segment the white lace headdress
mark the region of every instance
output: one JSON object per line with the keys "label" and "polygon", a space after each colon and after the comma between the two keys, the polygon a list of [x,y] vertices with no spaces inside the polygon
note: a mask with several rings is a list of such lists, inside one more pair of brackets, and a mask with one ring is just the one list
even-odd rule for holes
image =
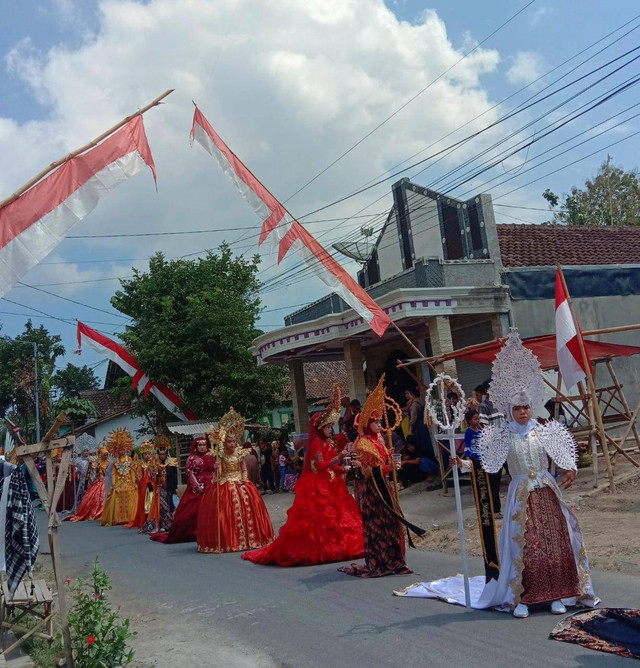
{"label": "white lace headdress", "polygon": [[532,410],[532,417],[536,416],[543,406],[545,394],[543,375],[539,361],[531,351],[524,347],[517,330],[513,328],[508,335],[506,343],[497,355],[492,365],[492,378],[490,384],[490,398],[495,407],[510,420],[512,405],[522,405],[525,395]]}
{"label": "white lace headdress", "polygon": [[74,456],[79,457],[82,453],[85,448],[88,449],[91,455],[95,454],[97,447],[97,440],[92,436],[88,434],[84,433],[77,437],[74,445],[73,452]]}

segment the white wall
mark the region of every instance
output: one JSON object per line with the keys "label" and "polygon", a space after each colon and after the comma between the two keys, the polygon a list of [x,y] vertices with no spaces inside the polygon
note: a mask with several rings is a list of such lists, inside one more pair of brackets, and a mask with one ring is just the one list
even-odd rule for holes
{"label": "white wall", "polygon": [[137,445],[142,442],[145,438],[136,435],[135,431],[143,427],[148,429],[148,424],[144,418],[127,414],[122,414],[99,424],[94,427],[94,435],[99,444],[104,436],[108,438],[111,431],[122,428],[128,429],[134,438],[134,444]]}

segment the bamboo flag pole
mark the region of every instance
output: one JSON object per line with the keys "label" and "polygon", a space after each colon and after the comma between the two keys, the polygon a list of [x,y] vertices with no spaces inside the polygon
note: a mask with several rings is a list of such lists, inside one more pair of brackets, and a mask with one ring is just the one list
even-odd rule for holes
{"label": "bamboo flag pole", "polygon": [[[596,422],[608,476],[611,494],[616,493],[612,467],[608,447],[607,438],[598,401],[597,394],[589,360],[585,350],[584,343],[581,335],[579,334],[578,341],[589,390],[591,404]],[[565,277],[561,266],[557,264],[557,269],[564,289],[572,318],[576,331],[580,334],[581,330],[573,306],[571,297],[567,286]]]}
{"label": "bamboo flag pole", "polygon": [[160,104],[162,100],[172,93],[175,89],[169,89],[145,106],[134,113],[128,116],[111,128],[87,144],[64,157],[52,163],[10,196],[4,200],[0,202],[0,209],[13,202],[43,178],[49,173],[69,160],[81,154],[94,147],[116,131],[125,125],[132,119],[137,116],[143,114],[150,109]]}

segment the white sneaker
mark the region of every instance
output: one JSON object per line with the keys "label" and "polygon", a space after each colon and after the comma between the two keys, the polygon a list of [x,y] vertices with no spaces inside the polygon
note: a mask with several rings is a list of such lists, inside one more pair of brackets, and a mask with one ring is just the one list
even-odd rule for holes
{"label": "white sneaker", "polygon": [[564,614],[567,612],[565,607],[561,600],[556,600],[551,603],[551,613],[554,614]]}
{"label": "white sneaker", "polygon": [[520,603],[516,607],[512,613],[514,617],[519,618],[527,618],[529,615],[529,610],[527,605]]}

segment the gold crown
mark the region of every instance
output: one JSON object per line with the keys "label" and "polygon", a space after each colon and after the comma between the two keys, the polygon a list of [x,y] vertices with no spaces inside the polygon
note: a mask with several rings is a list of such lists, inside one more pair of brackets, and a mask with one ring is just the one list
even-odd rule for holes
{"label": "gold crown", "polygon": [[170,451],[171,449],[171,443],[170,438],[163,434],[160,434],[155,437],[154,441],[156,450],[162,449],[162,448],[166,449]]}
{"label": "gold crown", "polygon": [[222,417],[219,423],[218,428],[220,432],[224,431],[225,437],[230,436],[234,438],[239,443],[243,436],[245,428],[245,419],[231,407],[230,407],[229,411]]}
{"label": "gold crown", "polygon": [[341,393],[339,385],[334,384],[333,398],[325,410],[320,414],[315,423],[315,428],[319,431],[324,427],[328,425],[332,425],[337,422],[340,416],[341,400]]}
{"label": "gold crown", "polygon": [[383,373],[376,387],[368,396],[358,417],[358,433],[362,434],[367,426],[369,421],[372,417],[381,418],[384,411],[385,395],[385,390],[384,386],[385,374]]}
{"label": "gold crown", "polygon": [[147,439],[145,439],[142,444],[137,448],[141,455],[142,455],[146,453],[152,453],[154,449],[154,444],[150,441]]}
{"label": "gold crown", "polygon": [[120,428],[111,432],[107,443],[107,447],[110,453],[118,455],[123,454],[128,454],[133,448],[133,441],[131,435],[128,430],[124,428]]}
{"label": "gold crown", "polygon": [[98,456],[100,456],[100,457],[105,454],[109,454],[109,449],[104,443],[99,446],[99,447],[97,451]]}

